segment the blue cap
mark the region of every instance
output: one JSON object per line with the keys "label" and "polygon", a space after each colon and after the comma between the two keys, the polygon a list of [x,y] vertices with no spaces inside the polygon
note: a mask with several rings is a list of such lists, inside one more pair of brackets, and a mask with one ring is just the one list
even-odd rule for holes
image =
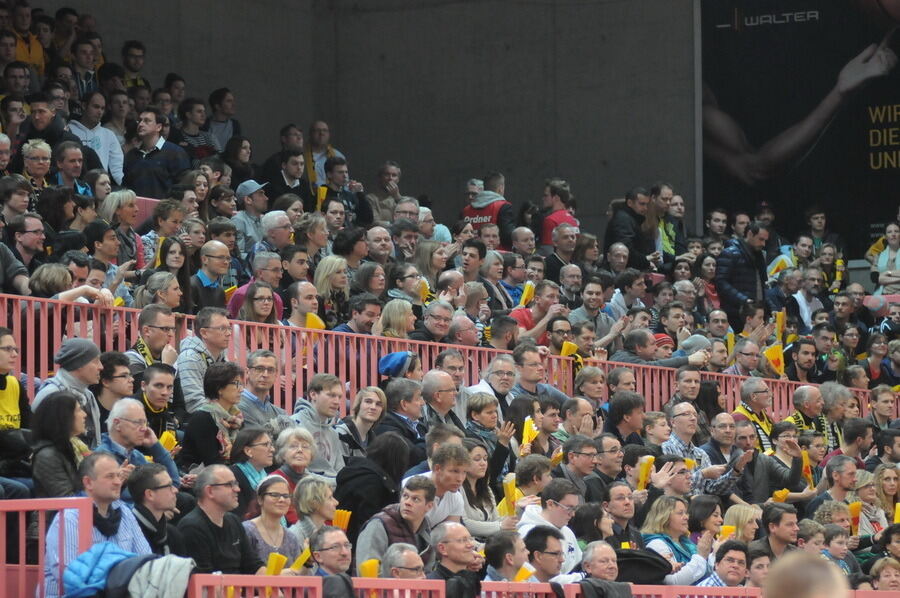
{"label": "blue cap", "polygon": [[406,351],[396,352],[385,355],[379,359],[379,373],[384,376],[393,377],[400,377],[406,374],[411,364],[414,353]]}

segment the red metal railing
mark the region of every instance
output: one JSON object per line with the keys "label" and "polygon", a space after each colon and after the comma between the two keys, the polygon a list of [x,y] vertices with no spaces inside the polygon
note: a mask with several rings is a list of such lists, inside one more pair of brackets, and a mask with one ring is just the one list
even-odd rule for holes
{"label": "red metal railing", "polygon": [[[277,355],[284,368],[272,400],[290,413],[297,397],[304,396],[308,379],[317,372],[329,372],[345,381],[351,397],[359,388],[379,383],[378,359],[387,353],[408,350],[419,354],[425,370],[432,368],[438,354],[448,348],[460,350],[467,365],[462,381],[468,385],[477,383],[481,372],[491,360],[502,352],[491,348],[469,347],[255,323],[235,320],[231,344],[227,352],[227,358],[245,365],[248,353],[257,349],[269,349]],[[34,395],[35,378],[47,378],[56,369],[51,358],[66,337],[91,338],[102,350],[126,351],[133,345],[139,333],[136,323],[139,310],[124,308],[104,308],[89,304],[0,294],[0,322],[7,322],[21,348],[21,369],[26,375],[29,394]],[[670,368],[588,360],[588,364],[597,366],[606,371],[616,367],[629,367],[635,374],[638,392],[647,399],[647,410],[658,410],[675,392],[674,370]],[[547,381],[567,394],[572,395],[575,363],[570,357],[548,356],[545,361]],[[772,415],[777,419],[785,418],[793,409],[790,398],[800,383],[777,380],[767,380],[773,395]],[[718,381],[729,410],[739,403],[739,388],[745,377],[704,372],[701,377]],[[192,333],[193,316],[179,316],[176,336],[179,340]],[[868,391],[858,389],[862,413],[866,414]]]}
{"label": "red metal railing", "polygon": [[[73,498],[0,500],[0,565],[4,576],[0,584],[0,598],[17,598],[27,596],[44,597],[44,572],[47,531],[54,515],[66,510],[78,510],[78,553],[84,552],[92,546],[93,504],[88,497]],[[58,525],[58,546],[65,546],[67,541],[65,525]],[[17,538],[13,549],[15,556],[8,552],[8,538]],[[58,576],[62,580],[65,564],[60,561]],[[60,596],[64,592],[60,586]],[[36,595],[35,588],[40,588]]]}
{"label": "red metal railing", "polygon": [[262,596],[284,598],[325,598],[322,589],[322,578],[317,576],[287,576],[195,574],[190,577],[187,598],[262,598]]}
{"label": "red metal railing", "polygon": [[446,598],[445,582],[442,580],[386,579],[370,578],[353,578],[354,593],[357,598]]}

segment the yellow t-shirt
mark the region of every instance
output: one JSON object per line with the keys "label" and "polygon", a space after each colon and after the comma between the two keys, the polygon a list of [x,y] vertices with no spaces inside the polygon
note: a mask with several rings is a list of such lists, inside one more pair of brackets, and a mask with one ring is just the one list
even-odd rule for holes
{"label": "yellow t-shirt", "polygon": [[20,385],[18,379],[11,375],[6,375],[6,388],[0,391],[0,429],[19,429],[21,426],[21,416],[19,403],[20,393]]}

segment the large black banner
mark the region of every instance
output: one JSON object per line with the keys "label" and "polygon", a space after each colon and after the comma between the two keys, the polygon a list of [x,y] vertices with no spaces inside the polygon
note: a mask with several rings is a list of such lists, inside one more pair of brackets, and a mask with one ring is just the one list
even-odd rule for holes
{"label": "large black banner", "polygon": [[704,168],[703,193],[705,210],[721,205],[731,212],[738,209],[753,211],[760,200],[771,203],[776,214],[775,229],[790,238],[807,227],[802,213],[812,205],[822,205],[829,217],[828,228],[841,233],[848,247],[848,259],[860,258],[876,224],[895,218],[900,202],[900,67],[894,65],[894,55],[900,47],[900,32],[888,34],[897,24],[888,13],[900,16],[900,0],[702,0],[702,56]]}

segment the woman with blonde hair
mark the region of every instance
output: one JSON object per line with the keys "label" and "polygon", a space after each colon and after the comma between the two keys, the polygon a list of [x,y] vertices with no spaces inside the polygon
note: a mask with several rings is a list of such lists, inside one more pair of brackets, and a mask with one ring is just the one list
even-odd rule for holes
{"label": "woman with blonde hair", "polygon": [[480,273],[483,279],[484,285],[490,296],[488,302],[492,315],[504,315],[510,311],[515,305],[511,297],[502,286],[500,282],[503,277],[503,256],[497,251],[493,250],[489,250],[480,269]]}
{"label": "woman with blonde hair", "polygon": [[314,284],[319,295],[318,308],[319,315],[326,324],[328,329],[332,329],[340,323],[346,322],[350,319],[349,298],[349,278],[347,274],[347,260],[341,256],[331,255],[322,259],[317,268],[314,275]]}
{"label": "woman with blonde hair", "polygon": [[129,261],[134,261],[134,271],[139,271],[145,268],[145,255],[143,241],[133,228],[137,225],[138,211],[136,194],[132,191],[126,189],[110,193],[99,207],[98,215],[116,228],[116,234],[119,240],[119,249],[117,263],[121,265]]}
{"label": "woman with blonde hair", "polygon": [[35,205],[40,191],[49,186],[48,176],[51,165],[51,147],[42,138],[34,138],[24,143],[20,150],[24,158],[22,174],[32,187],[31,202],[30,208]]}
{"label": "woman with blonde hair", "polygon": [[139,309],[155,303],[161,303],[175,310],[180,307],[183,294],[176,275],[170,272],[159,271],[152,274],[145,284],[136,289],[134,306]]}
{"label": "woman with blonde hair", "polygon": [[308,252],[310,275],[314,275],[314,271],[326,256],[329,242],[327,223],[325,215],[318,211],[304,213],[299,219],[295,227],[295,243],[306,247]]}
{"label": "woman with blonde hair", "polygon": [[606,373],[598,367],[594,366],[586,366],[581,369],[576,376],[574,382],[574,395],[590,401],[596,413],[606,402]]}
{"label": "woman with blonde hair", "polygon": [[414,260],[419,272],[428,285],[430,295],[433,295],[437,285],[437,279],[440,274],[446,267],[448,259],[447,253],[442,244],[436,241],[427,240],[423,240],[418,243],[415,254]]}
{"label": "woman with blonde hair", "polygon": [[728,508],[725,514],[723,522],[723,526],[733,526],[735,530],[734,534],[731,539],[743,542],[747,544],[754,540],[759,527],[759,523],[762,513],[761,509],[757,505],[739,504],[734,504]]}
{"label": "woman with blonde hair", "polygon": [[373,328],[373,334],[379,335],[385,337],[403,339],[408,338],[408,333],[415,330],[416,317],[413,311],[411,303],[402,299],[392,299],[385,304],[380,318]]}
{"label": "woman with blonde hair", "polygon": [[665,576],[665,584],[670,585],[692,585],[705,578],[708,573],[707,559],[712,550],[714,535],[709,531],[704,531],[695,545],[689,538],[689,527],[688,502],[684,498],[673,496],[661,496],[652,505],[641,529],[646,548],[655,552],[668,560],[682,565],[677,572]]}
{"label": "woman with blonde hair", "polygon": [[489,294],[484,285],[480,282],[471,281],[464,283],[462,288],[465,296],[465,302],[463,306],[463,311],[475,324],[479,332],[479,338],[482,338],[484,329],[490,321],[491,315],[489,304]]}
{"label": "woman with blonde hair", "polygon": [[357,393],[352,406],[350,414],[342,419],[335,428],[339,435],[342,445],[342,452],[345,458],[366,456],[368,446],[375,438],[374,429],[384,416],[387,410],[387,399],[383,390],[375,386],[369,386],[360,389]]}
{"label": "woman with blonde hair", "polygon": [[880,507],[876,490],[876,483],[874,474],[861,468],[856,471],[854,488],[847,500],[851,503],[859,501],[862,506],[859,521],[859,536],[872,536],[884,530],[888,525],[885,511]]}
{"label": "woman with blonde hair", "polygon": [[873,472],[875,483],[875,491],[878,503],[885,513],[893,515],[895,511],[897,502],[900,502],[900,474],[894,464],[879,464]]}
{"label": "woman with blonde hair", "polygon": [[334,517],[338,502],[333,496],[332,486],[329,482],[318,476],[306,476],[298,482],[293,492],[292,505],[298,517],[296,523],[290,526],[289,530],[298,540],[301,547],[312,536],[314,532],[323,526],[326,521],[331,521]]}

